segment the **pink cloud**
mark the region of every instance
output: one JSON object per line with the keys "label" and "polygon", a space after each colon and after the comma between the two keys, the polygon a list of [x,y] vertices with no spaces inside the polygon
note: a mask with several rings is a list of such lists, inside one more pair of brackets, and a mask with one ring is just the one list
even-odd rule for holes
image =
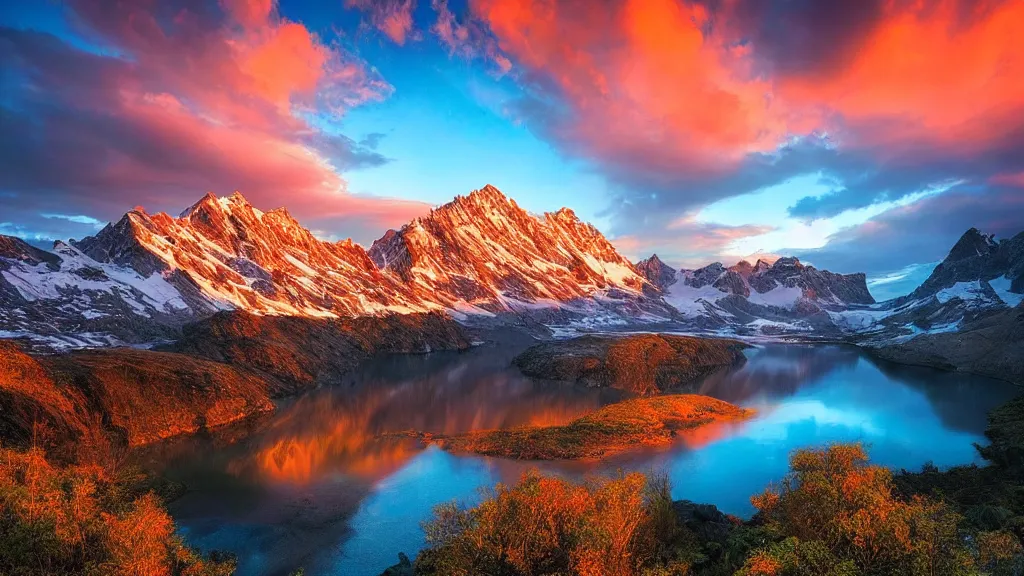
{"label": "pink cloud", "polygon": [[266,0],[223,0],[199,10],[194,3],[82,0],[69,4],[75,29],[117,57],[82,52],[55,37],[29,31],[4,30],[3,66],[26,78],[9,96],[22,112],[8,124],[8,135],[21,143],[4,161],[0,185],[23,192],[20,202],[42,202],[44,197],[59,196],[78,213],[113,219],[132,205],[142,204],[154,209],[179,210],[211,190],[224,195],[238,189],[259,207],[287,206],[301,219],[323,222],[365,219],[367,225],[394,226],[430,208],[422,203],[349,195],[339,169],[382,164],[388,159],[341,135],[323,133],[307,122],[307,113],[321,111],[337,115],[363,103],[387,98],[392,88],[361,61],[298,23],[278,15],[275,4]]}
{"label": "pink cloud", "polygon": [[1024,188],[1024,172],[1018,172],[1016,173],[1003,173],[995,175],[989,179],[989,183],[997,185],[1001,185]]}
{"label": "pink cloud", "polygon": [[690,214],[670,222],[666,229],[642,235],[627,235],[616,237],[612,243],[633,261],[648,257],[653,253],[657,253],[661,259],[675,266],[700,267],[715,261],[721,261],[730,266],[745,255],[735,253],[731,248],[735,241],[746,238],[759,236],[773,231],[775,227],[763,225],[746,225],[734,226],[698,221]]}
{"label": "pink cloud", "polygon": [[466,58],[481,58],[490,62],[493,66],[495,76],[500,77],[510,72],[513,66],[511,60],[501,52],[494,37],[489,34],[481,24],[470,15],[461,22],[451,10],[448,5],[448,0],[432,0],[432,6],[437,14],[437,20],[431,29],[448,49],[450,55],[459,55]]}
{"label": "pink cloud", "polygon": [[404,45],[413,30],[413,11],[416,5],[416,0],[346,0],[345,5],[349,8],[357,8],[368,13],[372,24],[398,45]]}

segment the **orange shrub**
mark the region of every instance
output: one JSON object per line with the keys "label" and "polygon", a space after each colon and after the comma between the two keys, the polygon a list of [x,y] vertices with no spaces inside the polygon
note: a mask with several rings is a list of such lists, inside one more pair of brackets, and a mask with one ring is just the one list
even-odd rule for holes
{"label": "orange shrub", "polygon": [[174,535],[174,524],[155,495],[147,494],[131,499],[131,489],[114,481],[99,466],[77,466],[59,467],[47,462],[41,450],[34,449],[24,452],[0,448],[0,535],[0,574],[88,574],[150,576],[225,576],[233,572],[233,563],[206,560],[183,545]]}
{"label": "orange shrub", "polygon": [[541,476],[530,471],[514,486],[498,485],[492,495],[474,508],[462,509],[452,504],[437,507],[434,520],[424,525],[430,548],[416,561],[420,573],[453,576],[484,574],[512,574],[528,576],[546,574],[577,574],[583,576],[631,576],[656,563],[658,552],[675,527],[674,520],[667,529],[663,513],[666,508],[667,484],[649,483],[644,474],[632,473],[614,479],[602,478],[579,484],[559,478]]}
{"label": "orange shrub", "polygon": [[[870,574],[971,574],[973,562],[958,531],[959,516],[942,503],[916,496],[907,501],[898,499],[894,494],[891,474],[886,468],[867,465],[867,456],[860,443],[797,451],[791,458],[791,471],[778,490],[771,489],[751,499],[771,528],[798,545],[818,542],[833,558],[852,561],[859,571]],[[774,559],[781,560],[786,555],[769,552]]]}

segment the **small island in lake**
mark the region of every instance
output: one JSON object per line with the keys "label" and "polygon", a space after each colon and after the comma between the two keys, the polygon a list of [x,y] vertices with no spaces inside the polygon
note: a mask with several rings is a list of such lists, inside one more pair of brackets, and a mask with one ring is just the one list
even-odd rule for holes
{"label": "small island in lake", "polygon": [[564,425],[469,432],[463,435],[426,438],[447,450],[526,460],[570,460],[599,459],[637,447],[666,445],[676,440],[681,433],[716,424],[738,422],[753,416],[754,412],[707,396],[684,394],[632,399],[612,404]]}

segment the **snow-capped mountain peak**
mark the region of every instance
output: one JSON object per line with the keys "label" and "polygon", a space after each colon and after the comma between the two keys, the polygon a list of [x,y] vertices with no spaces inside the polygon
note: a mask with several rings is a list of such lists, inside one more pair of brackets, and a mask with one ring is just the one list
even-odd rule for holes
{"label": "snow-capped mountain peak", "polygon": [[[639,310],[645,302],[669,315],[673,312],[658,300],[655,291],[593,226],[580,221],[570,209],[534,217],[490,185],[439,207],[375,242],[369,252],[350,240],[331,242],[318,239],[284,208],[260,211],[238,192],[223,198],[208,193],[176,217],[135,208],[91,237],[56,246],[54,255],[12,239],[0,241],[0,309],[0,329],[8,332],[95,333],[127,342],[153,338],[153,330],[139,334],[131,315],[145,316],[171,333],[186,322],[226,309],[242,309],[253,313],[321,317],[400,313],[447,309],[457,314],[474,313],[483,316],[505,310],[572,309],[576,302],[594,316],[616,307]],[[124,321],[117,325],[104,324],[96,319],[116,315]],[[46,317],[45,326],[34,319]]]}
{"label": "snow-capped mountain peak", "polygon": [[594,227],[581,221],[570,209],[564,209],[538,217],[532,216],[493,186],[489,185],[431,211],[428,215],[418,218],[398,231],[389,231],[371,246],[370,256],[378,266],[400,276],[419,291],[432,294],[448,307],[472,306],[494,311],[537,302],[563,302],[609,291],[630,292],[639,296],[647,282]]}

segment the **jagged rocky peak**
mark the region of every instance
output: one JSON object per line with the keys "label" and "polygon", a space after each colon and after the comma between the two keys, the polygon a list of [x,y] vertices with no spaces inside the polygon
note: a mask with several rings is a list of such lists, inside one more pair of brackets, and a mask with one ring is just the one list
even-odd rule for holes
{"label": "jagged rocky peak", "polygon": [[[682,272],[684,285],[698,290],[710,286],[725,294],[732,294],[770,303],[784,302],[788,305],[795,305],[797,300],[803,299],[807,311],[819,311],[821,306],[844,306],[850,304],[872,304],[874,300],[867,287],[865,274],[837,274],[804,264],[794,257],[779,257],[772,264],[760,259],[752,266],[748,259],[726,268],[718,261],[702,268]],[[772,293],[772,297],[766,300],[757,296]],[[711,297],[704,291],[699,297],[704,298]]]}
{"label": "jagged rocky peak", "polygon": [[226,198],[208,194],[174,218],[162,213],[151,215],[140,209],[131,211],[116,224],[108,225],[95,236],[81,241],[75,245],[95,260],[129,267],[146,276],[158,273],[176,278],[178,288],[200,295],[220,308],[238,308],[258,313],[312,316],[330,316],[381,313],[391,311],[424,311],[433,307],[401,286],[396,278],[382,276],[363,248],[351,242],[331,242],[320,240],[302,226],[283,208],[263,212],[257,209],[238,191]]}
{"label": "jagged rocky peak", "polygon": [[157,227],[147,213],[140,207],[135,207],[115,223],[109,223],[95,235],[78,241],[70,240],[72,246],[94,260],[130,268],[145,276],[164,271],[168,269],[167,263],[141,243],[140,238],[150,235]]}
{"label": "jagged rocky peak", "polygon": [[1000,287],[1014,293],[1024,292],[1024,283],[1021,279],[1024,274],[1024,234],[1020,234],[1009,240],[996,241],[994,235],[984,234],[974,227],[963,234],[950,251],[946,258],[934,269],[929,277],[913,292],[905,298],[915,300],[932,296],[943,290],[952,288],[959,284],[995,282]]}
{"label": "jagged rocky peak", "polygon": [[55,254],[37,248],[18,238],[12,236],[0,235],[0,258],[15,260],[31,265],[38,265],[44,263],[53,270],[59,268],[61,258]]}
{"label": "jagged rocky peak", "polygon": [[566,209],[536,217],[528,213],[493,186],[489,185],[437,208],[396,231],[390,231],[371,246],[370,258],[379,266],[398,275],[418,291],[430,294],[449,306],[465,303],[491,309],[503,309],[511,303],[544,300],[565,301],[589,295],[598,290],[620,289],[640,292],[647,282],[594,227],[579,220],[571,210]]}
{"label": "jagged rocky peak", "polygon": [[749,278],[749,277],[754,271],[754,265],[746,260],[741,260],[728,269],[735,272],[745,279]]}
{"label": "jagged rocky peak", "polygon": [[637,262],[634,266],[636,270],[648,280],[652,284],[662,290],[666,289],[677,281],[677,270],[667,265],[659,258],[657,254],[653,254],[648,258]]}
{"label": "jagged rocky peak", "polygon": [[795,257],[781,257],[774,262],[771,266],[772,269],[783,271],[791,271],[798,272],[804,269],[806,267]]}
{"label": "jagged rocky peak", "polygon": [[998,244],[994,239],[994,235],[986,235],[982,233],[976,228],[972,227],[962,235],[950,251],[945,260],[951,262],[979,256],[986,256],[998,250]]}
{"label": "jagged rocky peak", "polygon": [[706,266],[687,272],[685,275],[684,283],[689,286],[696,288],[700,288],[714,283],[726,270],[724,266],[721,262],[715,262]]}

